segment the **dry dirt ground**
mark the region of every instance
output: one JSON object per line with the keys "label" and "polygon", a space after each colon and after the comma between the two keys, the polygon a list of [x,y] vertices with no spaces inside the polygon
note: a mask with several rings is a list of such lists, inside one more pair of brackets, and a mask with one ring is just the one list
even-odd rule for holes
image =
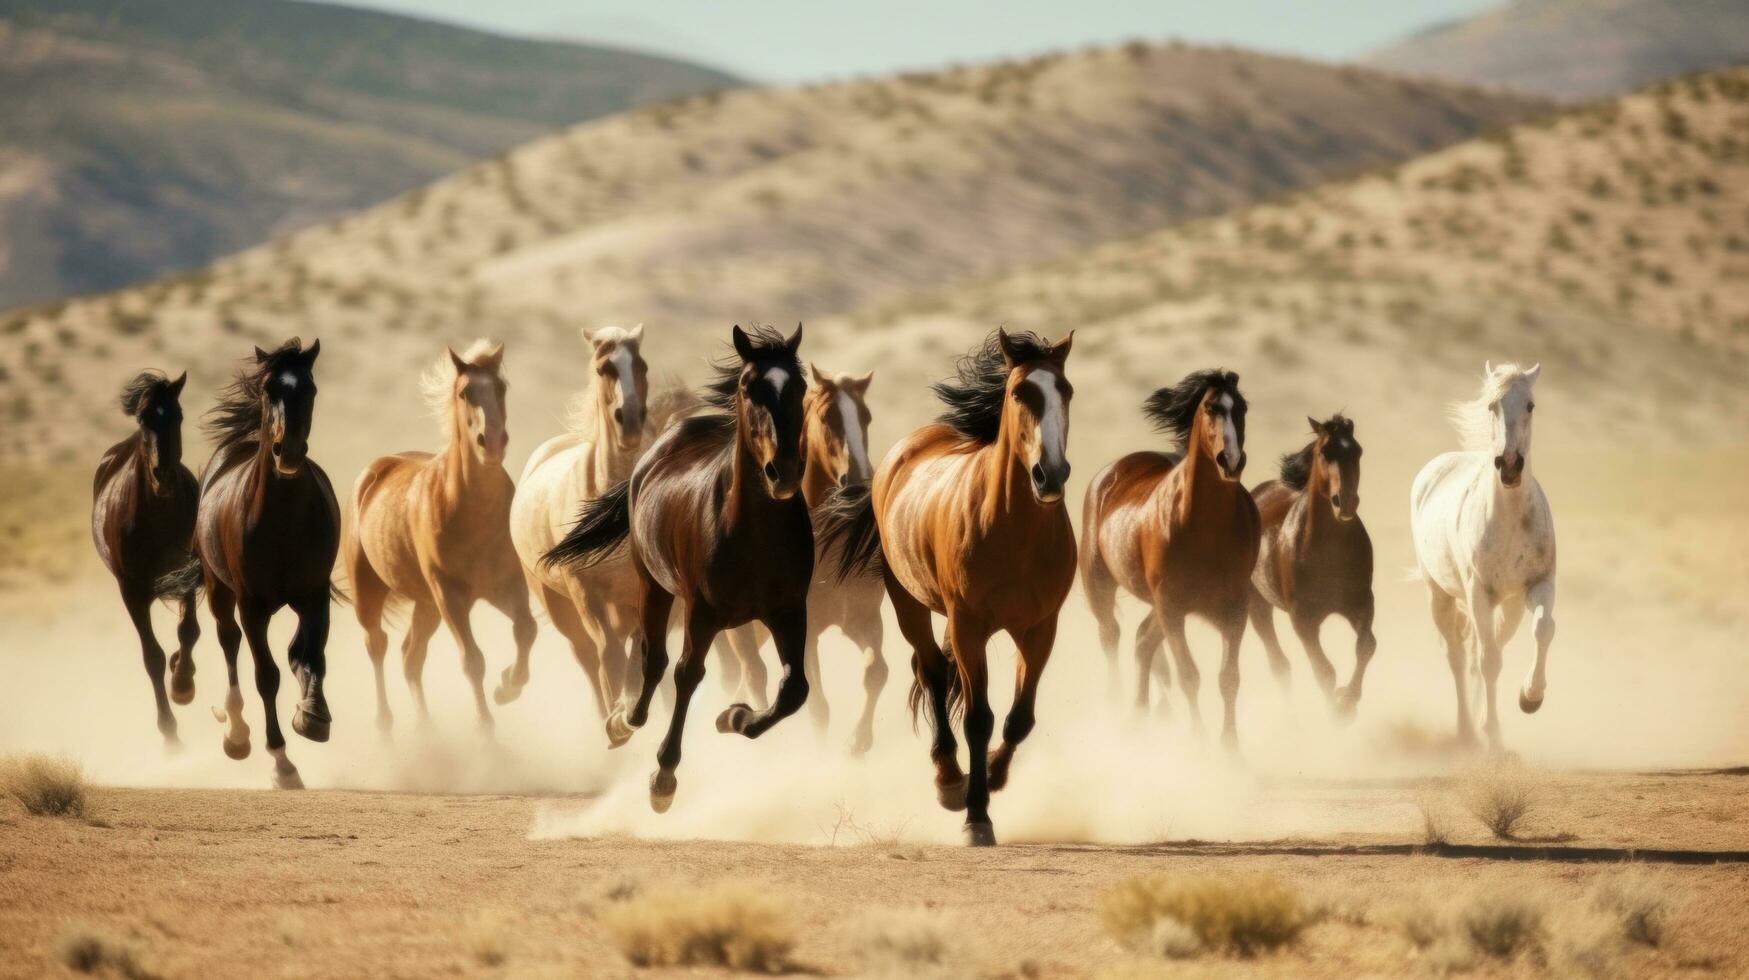
{"label": "dry dirt ground", "polygon": [[[145,969],[163,976],[681,975],[682,971],[636,970],[614,949],[596,915],[619,882],[748,880],[792,903],[798,929],[797,970],[828,975],[854,975],[871,969],[857,925],[881,909],[920,909],[949,927],[955,945],[942,976],[1087,976],[1142,966],[1102,932],[1095,907],[1103,890],[1139,873],[1275,874],[1348,910],[1309,930],[1296,950],[1242,960],[1203,957],[1175,967],[1195,973],[1300,976],[1398,975],[1425,970],[1389,921],[1392,907],[1417,887],[1450,894],[1479,886],[1547,890],[1556,905],[1575,902],[1638,847],[1713,854],[1718,863],[1677,864],[1655,851],[1642,855],[1676,904],[1673,937],[1661,949],[1631,951],[1621,963],[1633,975],[1742,975],[1749,963],[1741,929],[1749,914],[1749,831],[1742,820],[1749,778],[1738,772],[1649,774],[1569,774],[1547,777],[1536,826],[1560,831],[1561,842],[1412,855],[1413,833],[1366,833],[1233,844],[1175,843],[1125,846],[1021,844],[983,851],[903,844],[845,832],[836,847],[684,840],[530,838],[539,811],[588,805],[586,799],[318,791],[98,790],[85,820],[30,817],[8,800],[0,809],[0,972],[8,976],[65,975],[56,947],[74,922],[132,942]],[[1379,808],[1403,797],[1407,783],[1280,781],[1262,790],[1271,799],[1336,807]],[[479,950],[500,948],[503,960],[488,966]],[[1482,973],[1528,974],[1524,962]]]}

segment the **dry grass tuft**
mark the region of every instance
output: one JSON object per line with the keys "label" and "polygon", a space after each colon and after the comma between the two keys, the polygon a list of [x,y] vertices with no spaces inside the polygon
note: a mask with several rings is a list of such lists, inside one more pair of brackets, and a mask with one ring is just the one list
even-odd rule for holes
{"label": "dry grass tuft", "polygon": [[777,973],[790,968],[789,956],[797,941],[788,904],[767,892],[741,883],[725,882],[713,885],[687,888],[649,889],[600,911],[599,918],[617,946],[630,962],[638,966],[722,965],[737,970]]}
{"label": "dry grass tuft", "polygon": [[1312,919],[1296,889],[1274,877],[1252,876],[1226,878],[1158,875],[1137,877],[1122,882],[1103,897],[1099,913],[1107,932],[1132,949],[1163,953],[1162,945],[1182,950],[1183,940],[1173,929],[1160,930],[1161,920],[1171,920],[1189,932],[1204,949],[1249,956],[1293,943]]}
{"label": "dry grass tuft", "polygon": [[1449,843],[1453,832],[1450,810],[1444,798],[1435,792],[1429,791],[1417,795],[1414,801],[1422,819],[1423,835],[1423,845],[1430,848],[1443,847]]}
{"label": "dry grass tuft", "polygon": [[958,931],[954,923],[944,919],[943,914],[922,909],[907,910],[877,910],[864,917],[855,931],[855,945],[871,972],[887,975],[913,976],[941,967],[955,950],[951,935]]}
{"label": "dry grass tuft", "polygon": [[1457,925],[1472,947],[1481,954],[1498,959],[1509,959],[1523,951],[1535,948],[1541,939],[1549,906],[1548,899],[1536,889],[1523,887],[1503,888],[1477,891],[1457,911]]}
{"label": "dry grass tuft", "polygon": [[1621,974],[1620,957],[1622,941],[1618,923],[1612,916],[1593,907],[1580,906],[1563,911],[1553,919],[1549,930],[1545,957],[1547,964],[1557,975],[1607,980]]}
{"label": "dry grass tuft", "polygon": [[1618,924],[1622,937],[1631,942],[1650,947],[1657,947],[1666,943],[1673,902],[1669,899],[1666,883],[1642,868],[1636,868],[1598,880],[1592,894],[1593,906],[1613,917]]}
{"label": "dry grass tuft", "polygon": [[156,976],[142,964],[138,951],[132,943],[84,925],[72,925],[63,932],[57,944],[58,956],[62,963],[74,972],[89,974],[109,971],[128,980],[151,980]]}
{"label": "dry grass tuft", "polygon": [[32,754],[23,756],[10,756],[0,760],[0,791],[15,799],[31,814],[47,816],[81,816],[85,813],[87,785],[80,765],[71,759]]}
{"label": "dry grass tuft", "polygon": [[1476,772],[1467,780],[1466,795],[1470,812],[1500,840],[1514,840],[1522,821],[1534,807],[1534,789],[1531,780],[1522,772],[1514,769],[1497,768]]}
{"label": "dry grass tuft", "polygon": [[1455,896],[1429,888],[1415,891],[1380,915],[1380,921],[1397,930],[1419,953],[1423,964],[1437,974],[1466,973],[1488,960],[1510,961],[1524,953],[1541,965],[1549,959],[1550,946],[1555,946],[1565,961],[1577,964],[1583,961],[1581,932],[1562,933],[1562,943],[1552,943],[1552,911],[1557,905],[1546,889],[1520,884],[1477,889]]}

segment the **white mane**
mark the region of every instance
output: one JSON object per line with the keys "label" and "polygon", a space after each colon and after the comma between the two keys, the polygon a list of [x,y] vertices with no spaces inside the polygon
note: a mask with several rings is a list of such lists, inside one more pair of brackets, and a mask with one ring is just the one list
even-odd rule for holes
{"label": "white mane", "polygon": [[1515,363],[1508,363],[1493,366],[1483,379],[1481,389],[1474,400],[1449,403],[1446,416],[1458,434],[1461,448],[1467,451],[1485,452],[1493,448],[1494,432],[1491,408],[1517,386],[1532,382],[1527,370]]}
{"label": "white mane", "polygon": [[[421,394],[429,412],[441,421],[445,437],[450,436],[454,415],[450,402],[454,390],[455,370],[447,351],[435,359],[422,373],[420,381]],[[476,338],[458,357],[471,366],[483,366],[489,355],[501,346],[498,342],[489,338]]]}

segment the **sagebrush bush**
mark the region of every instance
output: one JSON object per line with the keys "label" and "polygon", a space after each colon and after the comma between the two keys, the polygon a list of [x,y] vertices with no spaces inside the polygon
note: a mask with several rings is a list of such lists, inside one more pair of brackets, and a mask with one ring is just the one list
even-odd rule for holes
{"label": "sagebrush bush", "polygon": [[778,973],[790,968],[789,956],[796,942],[794,918],[788,903],[766,891],[743,883],[725,882],[701,887],[650,889],[600,910],[599,919],[623,955],[636,966],[724,966],[739,970]]}
{"label": "sagebrush bush", "polygon": [[1469,778],[1466,793],[1470,812],[1500,840],[1514,840],[1523,820],[1533,808],[1535,803],[1533,787],[1529,778],[1519,771],[1501,768],[1478,772]]}
{"label": "sagebrush bush", "polygon": [[856,946],[866,964],[874,971],[896,974],[911,975],[942,965],[953,951],[952,923],[943,919],[943,914],[922,909],[909,910],[878,910],[870,913],[859,923],[854,935]]}
{"label": "sagebrush bush", "polygon": [[1130,878],[1104,894],[1099,913],[1106,930],[1123,944],[1139,951],[1154,951],[1159,922],[1170,919],[1187,928],[1205,949],[1249,956],[1293,943],[1312,919],[1297,889],[1276,878],[1265,876],[1225,877],[1158,875]]}
{"label": "sagebrush bush", "polygon": [[80,816],[85,813],[87,786],[81,766],[70,759],[33,754],[0,759],[0,791],[15,799],[31,814],[51,816]]}
{"label": "sagebrush bush", "polygon": [[1618,923],[1622,937],[1631,942],[1650,947],[1657,947],[1665,943],[1672,904],[1665,884],[1642,869],[1635,869],[1600,879],[1593,890],[1592,899],[1595,906],[1613,917]]}

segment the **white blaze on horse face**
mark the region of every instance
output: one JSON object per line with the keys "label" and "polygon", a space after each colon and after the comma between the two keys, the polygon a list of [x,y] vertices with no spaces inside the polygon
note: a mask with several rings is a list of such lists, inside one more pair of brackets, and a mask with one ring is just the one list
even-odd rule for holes
{"label": "white blaze on horse face", "polygon": [[1223,410],[1222,419],[1222,428],[1223,445],[1222,456],[1227,472],[1231,474],[1238,473],[1241,461],[1242,452],[1233,415],[1234,402],[1231,394],[1222,394],[1219,398],[1219,403]]}
{"label": "white blaze on horse face", "polygon": [[635,352],[632,346],[624,341],[616,345],[611,358],[615,366],[619,391],[621,417],[626,428],[632,431],[640,431],[643,421],[643,406],[638,400],[635,372]]}
{"label": "white blaze on horse face", "polygon": [[1053,377],[1030,376],[1024,381],[1039,390],[1044,407],[1039,420],[1039,447],[1041,460],[1048,469],[1060,468],[1065,458],[1068,423],[1066,406]]}
{"label": "white blaze on horse face", "polygon": [[774,366],[767,369],[764,376],[766,381],[772,386],[776,398],[781,402],[785,388],[789,381],[790,375],[788,371],[782,367]]}
{"label": "white blaze on horse face", "polygon": [[858,404],[850,393],[840,390],[836,395],[849,461],[848,474],[854,482],[865,482],[872,474],[866,448],[866,434]]}

